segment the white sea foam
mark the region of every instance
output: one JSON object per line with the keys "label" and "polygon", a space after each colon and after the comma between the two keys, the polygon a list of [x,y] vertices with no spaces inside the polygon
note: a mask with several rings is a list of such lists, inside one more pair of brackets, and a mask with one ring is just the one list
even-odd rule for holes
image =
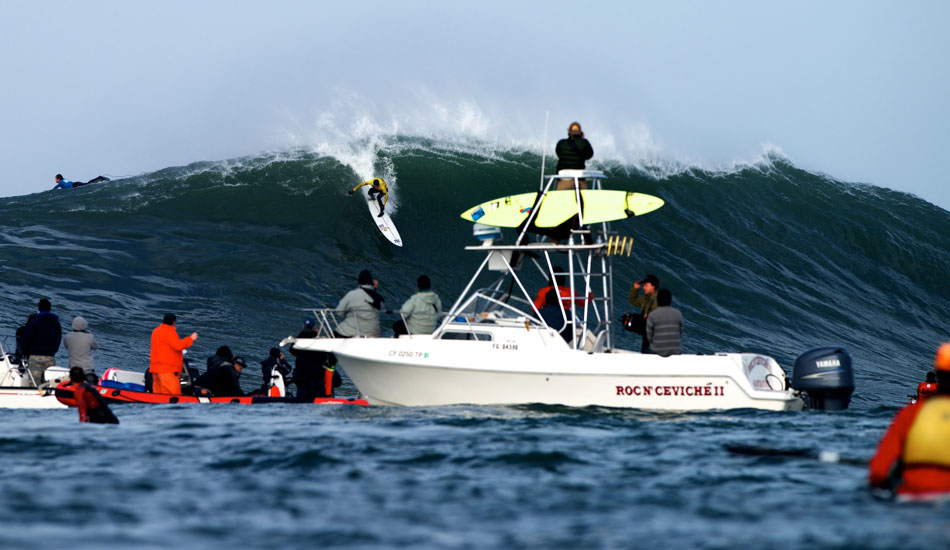
{"label": "white sea foam", "polygon": [[[571,121],[561,115],[551,121],[548,135],[544,137],[544,114],[519,113],[513,116],[494,106],[481,104],[468,98],[444,99],[425,91],[419,91],[414,101],[381,105],[357,94],[340,95],[329,110],[314,113],[307,120],[285,112],[274,133],[290,148],[302,148],[334,158],[353,169],[360,178],[384,177],[390,184],[396,183],[398,176],[388,159],[408,146],[418,149],[428,142],[433,152],[456,152],[493,158],[502,152],[527,152],[547,156],[546,171],[552,172],[556,160],[553,156],[554,145]],[[775,158],[786,158],[780,148],[770,143],[763,143],[757,157],[714,164],[669,151],[647,123],[635,120],[592,120],[582,121],[587,137],[594,146],[595,156],[589,164],[592,168],[620,167],[660,179],[691,170],[728,173],[751,167],[768,168]],[[393,185],[393,195],[398,197],[398,185]],[[409,138],[409,144],[397,138]]]}

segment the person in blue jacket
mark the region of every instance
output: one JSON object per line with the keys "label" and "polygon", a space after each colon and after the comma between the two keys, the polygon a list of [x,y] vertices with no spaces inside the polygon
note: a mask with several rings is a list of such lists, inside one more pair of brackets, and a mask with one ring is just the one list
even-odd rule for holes
{"label": "person in blue jacket", "polygon": [[51,312],[51,303],[48,299],[44,298],[38,302],[38,312],[28,323],[24,329],[22,340],[22,353],[28,357],[28,367],[32,377],[32,382],[38,385],[44,381],[43,376],[47,367],[55,366],[55,355],[60,346],[62,338],[62,329],[58,316]]}
{"label": "person in blue jacket", "polygon": [[56,184],[52,190],[63,188],[64,189],[70,189],[82,185],[82,182],[78,183],[67,180],[61,174],[57,174],[55,177]]}
{"label": "person in blue jacket", "polygon": [[87,182],[74,182],[66,179],[60,174],[55,175],[56,184],[53,189],[54,190],[62,188],[65,189],[77,188],[83,186],[94,183],[105,182],[111,181],[110,179],[101,175]]}

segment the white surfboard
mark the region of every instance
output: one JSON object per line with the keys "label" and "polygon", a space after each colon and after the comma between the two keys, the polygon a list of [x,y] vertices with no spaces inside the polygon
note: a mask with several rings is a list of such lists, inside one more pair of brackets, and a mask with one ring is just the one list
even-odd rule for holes
{"label": "white surfboard", "polygon": [[364,196],[366,199],[367,205],[376,226],[387,240],[400,247],[402,246],[402,240],[395,226],[388,213],[384,213],[383,216],[379,217],[379,206],[375,197],[369,198]]}

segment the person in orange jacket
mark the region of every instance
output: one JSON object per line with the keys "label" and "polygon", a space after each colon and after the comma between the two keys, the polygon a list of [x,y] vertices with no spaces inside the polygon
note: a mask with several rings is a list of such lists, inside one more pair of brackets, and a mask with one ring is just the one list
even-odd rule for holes
{"label": "person in orange jacket", "polygon": [[938,347],[934,363],[937,385],[937,394],[905,407],[898,413],[882,439],[875,455],[869,463],[869,480],[872,487],[887,488],[896,487],[897,494],[918,497],[950,495],[950,341]]}
{"label": "person in orange jacket", "polygon": [[[554,278],[548,277],[548,286],[542,288],[538,291],[534,300],[534,305],[539,311],[544,308],[547,304],[546,298],[548,290],[554,289],[558,292],[562,299],[562,306],[565,310],[569,310],[571,306],[571,290],[569,286],[565,286],[567,282],[568,275],[561,266],[555,266],[553,269]],[[575,295],[575,306],[579,309],[584,307],[586,300],[583,298]]]}
{"label": "person in orange jacket", "polygon": [[151,338],[150,363],[149,371],[152,375],[152,392],[157,393],[175,395],[181,395],[181,385],[180,376],[183,369],[183,356],[182,351],[192,345],[199,335],[194,331],[190,336],[180,339],[175,328],[176,316],[170,313],[165,315],[162,323],[152,331]]}

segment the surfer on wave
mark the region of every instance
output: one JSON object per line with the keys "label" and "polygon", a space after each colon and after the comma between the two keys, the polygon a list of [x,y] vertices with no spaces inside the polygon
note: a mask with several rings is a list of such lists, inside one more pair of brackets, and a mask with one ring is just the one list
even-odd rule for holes
{"label": "surfer on wave", "polygon": [[374,178],[374,179],[363,182],[348,192],[349,195],[355,194],[356,190],[363,186],[369,185],[371,186],[368,192],[368,197],[371,199],[375,197],[379,205],[380,213],[376,216],[381,218],[384,214],[384,206],[388,199],[388,192],[386,182],[380,178]]}
{"label": "surfer on wave", "polygon": [[111,181],[110,179],[100,175],[87,182],[75,182],[65,179],[61,174],[57,174],[55,177],[56,184],[53,189],[54,190],[62,188],[65,189],[77,188],[88,184]]}

